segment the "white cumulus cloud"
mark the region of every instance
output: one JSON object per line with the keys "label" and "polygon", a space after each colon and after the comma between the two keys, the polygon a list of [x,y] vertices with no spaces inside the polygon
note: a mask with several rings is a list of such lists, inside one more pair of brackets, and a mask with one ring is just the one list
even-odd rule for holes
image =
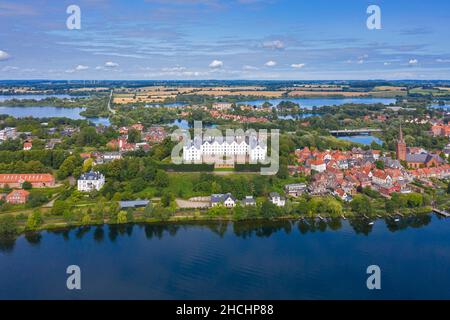
{"label": "white cumulus cloud", "polygon": [[215,69],[223,67],[223,61],[217,60],[213,60],[209,65],[209,67]]}
{"label": "white cumulus cloud", "polygon": [[409,65],[414,65],[418,64],[418,60],[416,59],[410,59],[409,61]]}
{"label": "white cumulus cloud", "polygon": [[276,62],[272,60],[271,60],[267,62],[266,61],[265,66],[269,67],[273,67],[277,65],[277,62]]}
{"label": "white cumulus cloud", "polygon": [[292,69],[293,68],[300,69],[304,67],[305,65],[304,63],[301,63],[297,64],[291,64]]}
{"label": "white cumulus cloud", "polygon": [[77,71],[81,71],[89,69],[89,67],[84,65],[80,65],[76,66],[75,70]]}
{"label": "white cumulus cloud", "polygon": [[114,68],[119,67],[119,64],[114,62],[109,61],[105,63],[105,67],[110,68]]}
{"label": "white cumulus cloud", "polygon": [[274,49],[283,49],[285,47],[284,43],[280,40],[275,40],[271,41],[267,41],[263,42],[262,46],[265,48]]}
{"label": "white cumulus cloud", "polygon": [[0,61],[9,59],[10,57],[10,56],[7,52],[0,50]]}
{"label": "white cumulus cloud", "polygon": [[258,70],[258,68],[254,66],[248,65],[244,65],[243,68],[243,70],[251,71],[256,70]]}

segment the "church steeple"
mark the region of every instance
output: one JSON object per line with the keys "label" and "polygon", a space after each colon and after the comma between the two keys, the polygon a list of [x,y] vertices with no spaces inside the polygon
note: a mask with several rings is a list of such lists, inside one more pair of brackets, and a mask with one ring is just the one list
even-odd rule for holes
{"label": "church steeple", "polygon": [[400,124],[399,139],[400,142],[404,142],[403,135],[402,126],[401,122]]}
{"label": "church steeple", "polygon": [[399,138],[397,141],[396,147],[397,159],[405,161],[406,160],[407,148],[406,144],[404,140],[402,128],[401,122],[400,124],[399,134]]}

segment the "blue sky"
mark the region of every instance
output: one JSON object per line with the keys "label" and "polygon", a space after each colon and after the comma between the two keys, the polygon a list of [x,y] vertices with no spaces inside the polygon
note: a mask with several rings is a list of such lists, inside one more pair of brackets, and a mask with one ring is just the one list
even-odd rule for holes
{"label": "blue sky", "polygon": [[[450,79],[450,2],[446,0],[396,0],[380,1],[350,0],[224,0],[78,0],[64,1],[24,0],[20,1],[0,0],[0,79],[139,79],[146,80],[185,79],[289,79],[301,80],[356,79]],[[81,7],[81,30],[68,30],[66,26],[67,14],[66,9],[71,3]],[[366,25],[368,5],[377,4],[381,9],[382,30],[369,30]]]}

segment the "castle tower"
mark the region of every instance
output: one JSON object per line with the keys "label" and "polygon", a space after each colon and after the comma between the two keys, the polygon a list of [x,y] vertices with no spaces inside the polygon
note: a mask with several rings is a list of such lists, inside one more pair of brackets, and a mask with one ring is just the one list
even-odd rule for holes
{"label": "castle tower", "polygon": [[402,127],[400,123],[400,127],[399,138],[397,141],[396,148],[397,159],[401,161],[406,161],[406,159],[407,147],[403,137]]}

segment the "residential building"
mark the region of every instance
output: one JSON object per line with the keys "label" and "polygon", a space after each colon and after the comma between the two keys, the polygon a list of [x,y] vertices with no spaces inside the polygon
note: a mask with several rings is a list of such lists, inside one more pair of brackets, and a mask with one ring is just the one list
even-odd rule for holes
{"label": "residential building", "polygon": [[11,127],[7,127],[1,130],[0,131],[0,141],[4,141],[9,139],[13,139],[17,138],[17,132],[16,128]]}
{"label": "residential building", "polygon": [[296,184],[289,184],[284,186],[285,191],[288,196],[298,197],[303,194],[306,190],[307,187],[306,184],[302,183],[298,183]]}
{"label": "residential building", "polygon": [[256,200],[252,197],[254,196],[247,196],[242,200],[242,204],[245,206],[256,206]]}
{"label": "residential building", "polygon": [[30,194],[28,191],[20,189],[21,190],[14,190],[6,196],[6,202],[10,204],[25,204],[28,200]]}
{"label": "residential building", "polygon": [[286,203],[286,202],[285,198],[281,197],[277,192],[271,192],[269,195],[269,201],[273,203],[275,205],[279,207],[284,207]]}
{"label": "residential building", "polygon": [[326,171],[326,165],[324,161],[319,159],[315,160],[312,160],[310,164],[311,168],[311,170],[313,170],[317,172],[321,173],[325,171]]}
{"label": "residential building", "polygon": [[105,179],[104,175],[99,172],[90,171],[92,172],[85,173],[81,175],[77,182],[77,187],[78,191],[86,192],[90,192],[96,190],[98,190],[97,191],[101,189],[105,183]]}
{"label": "residential building", "polygon": [[235,197],[233,197],[231,193],[226,193],[228,194],[215,194],[211,195],[211,206],[214,207],[220,205],[224,206],[228,208],[231,208],[236,206],[237,201]]}
{"label": "residential building", "polygon": [[23,150],[26,151],[28,151],[32,149],[32,142],[27,142],[29,141],[25,142],[24,142],[23,146]]}

